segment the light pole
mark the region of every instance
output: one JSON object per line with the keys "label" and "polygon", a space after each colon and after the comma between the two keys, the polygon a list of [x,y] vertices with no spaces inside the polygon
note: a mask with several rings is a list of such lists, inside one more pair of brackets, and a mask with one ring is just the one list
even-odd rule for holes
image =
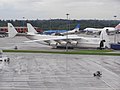
{"label": "light pole", "polygon": [[24,23],[25,17],[23,17],[23,26],[24,28]]}
{"label": "light pole", "polygon": [[[67,27],[69,31],[69,15],[71,15],[67,13],[66,15],[67,17]],[[66,52],[68,52],[68,34],[67,32],[66,39],[67,43],[66,44]]]}
{"label": "light pole", "polygon": [[[67,30],[66,40],[67,44],[66,42],[66,52],[68,52],[68,32]],[[69,15],[71,15],[67,13],[66,15],[67,17],[67,26],[66,24],[68,31],[69,29]],[[68,74],[68,66],[67,57],[66,60],[66,74]]]}
{"label": "light pole", "polygon": [[23,17],[23,25],[22,34],[24,31],[24,29],[25,17]]}
{"label": "light pole", "polygon": [[50,19],[50,30],[52,30],[52,29],[51,26],[52,28],[51,23],[51,17]]}
{"label": "light pole", "polygon": [[[114,43],[116,43],[117,36],[116,35],[116,31],[115,29],[114,38]],[[115,17],[114,21],[114,25],[116,21],[116,17],[117,17],[115,14],[114,19]]]}

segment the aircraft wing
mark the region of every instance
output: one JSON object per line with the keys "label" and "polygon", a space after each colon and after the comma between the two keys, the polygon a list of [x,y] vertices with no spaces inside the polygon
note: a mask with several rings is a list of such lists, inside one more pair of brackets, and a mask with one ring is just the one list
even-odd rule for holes
{"label": "aircraft wing", "polygon": [[32,40],[26,41],[23,42],[35,42],[48,41],[52,41],[50,40],[55,41],[61,41],[64,40],[62,41],[71,40],[79,40],[83,38],[84,37],[78,37],[80,36],[75,37],[74,35],[73,37],[67,36],[69,37],[65,36],[61,36],[60,38],[60,36],[58,37],[53,38],[55,37],[51,38],[43,39]]}

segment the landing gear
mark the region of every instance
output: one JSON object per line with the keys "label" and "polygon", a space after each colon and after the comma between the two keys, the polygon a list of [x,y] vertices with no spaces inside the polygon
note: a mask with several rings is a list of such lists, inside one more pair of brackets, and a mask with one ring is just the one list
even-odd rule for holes
{"label": "landing gear", "polygon": [[[66,49],[66,47],[64,46],[57,46],[58,49]],[[74,47],[68,47],[68,49],[74,49]]]}

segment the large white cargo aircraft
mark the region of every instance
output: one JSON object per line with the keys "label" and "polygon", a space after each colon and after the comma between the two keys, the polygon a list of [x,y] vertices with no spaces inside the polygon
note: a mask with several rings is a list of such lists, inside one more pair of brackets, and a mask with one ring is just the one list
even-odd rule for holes
{"label": "large white cargo aircraft", "polygon": [[83,30],[87,33],[91,32],[92,33],[98,33],[102,31],[103,30],[107,30],[108,33],[112,33],[116,31],[119,31],[120,29],[120,24],[119,24],[115,27],[110,27],[98,28],[86,28]]}
{"label": "large white cargo aircraft", "polygon": [[[64,47],[69,46],[67,47],[71,47],[75,48],[73,47],[84,48],[98,48],[100,46],[100,42],[103,40],[105,40],[103,48],[104,47],[109,47],[109,39],[107,34],[105,30],[102,31],[99,38],[85,37],[81,37],[77,35],[73,35],[59,36],[45,35],[35,34],[37,33],[36,31],[31,24],[27,23],[28,31],[26,35],[25,36],[29,39],[31,40],[29,41],[25,41],[28,42],[35,42],[43,44],[52,46],[53,47]],[[14,37],[17,33],[17,32],[14,27],[11,23],[8,23],[8,29],[9,37]]]}

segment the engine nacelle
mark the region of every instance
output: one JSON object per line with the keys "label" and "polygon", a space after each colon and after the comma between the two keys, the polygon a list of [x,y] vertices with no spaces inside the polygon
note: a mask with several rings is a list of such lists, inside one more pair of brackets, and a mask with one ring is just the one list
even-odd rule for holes
{"label": "engine nacelle", "polygon": [[74,46],[76,46],[78,43],[78,41],[70,41],[70,44]]}
{"label": "engine nacelle", "polygon": [[53,41],[51,41],[49,42],[50,46],[57,46],[57,42]]}
{"label": "engine nacelle", "polygon": [[45,41],[51,46],[57,46],[57,42],[53,41]]}
{"label": "engine nacelle", "polygon": [[64,46],[66,46],[67,42],[65,41],[59,41],[59,45],[60,44]]}
{"label": "engine nacelle", "polygon": [[57,46],[57,43],[53,43],[55,42],[51,43],[50,42],[50,46]]}

